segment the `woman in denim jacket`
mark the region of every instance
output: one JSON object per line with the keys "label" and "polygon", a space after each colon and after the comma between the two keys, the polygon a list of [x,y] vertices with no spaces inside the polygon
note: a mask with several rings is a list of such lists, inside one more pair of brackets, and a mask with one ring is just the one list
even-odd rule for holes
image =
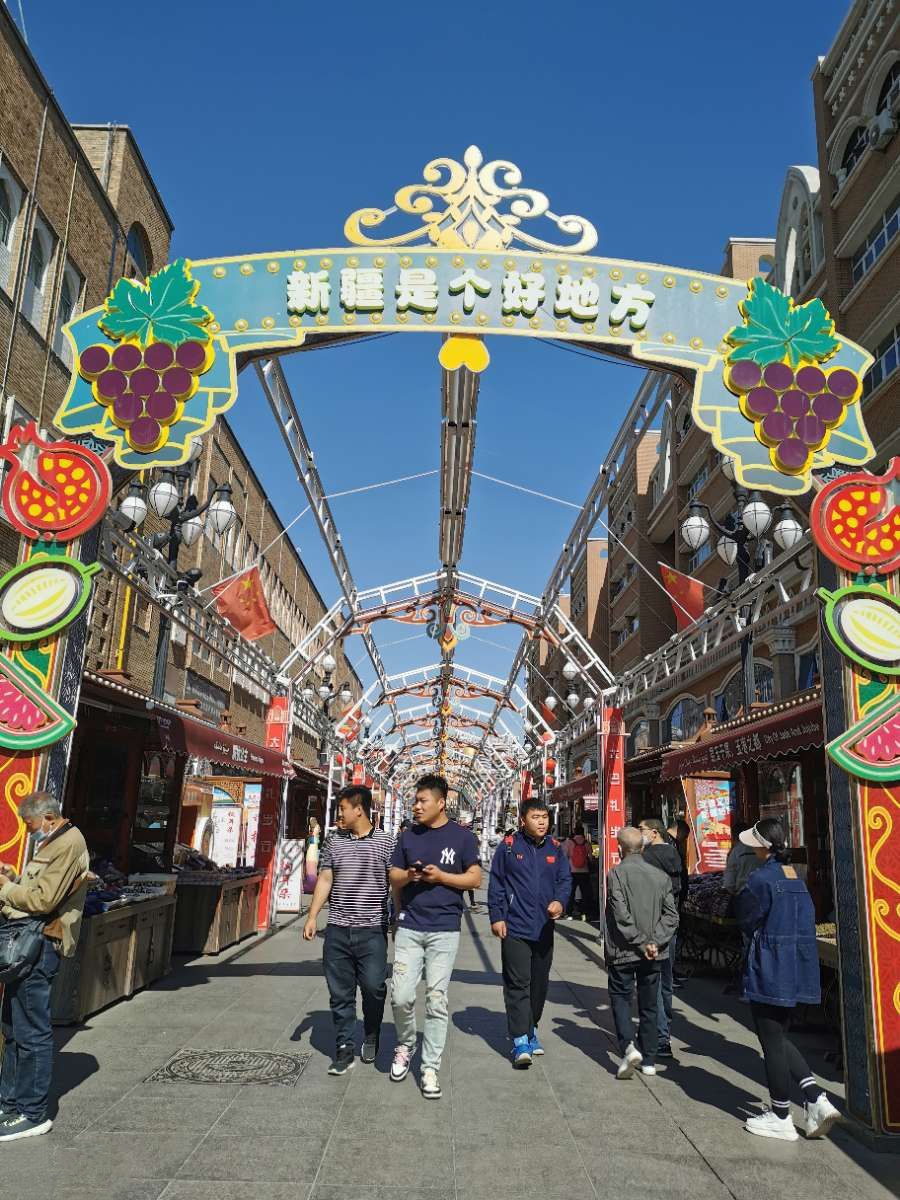
{"label": "woman in denim jacket", "polygon": [[782,822],[774,819],[765,819],[740,834],[740,842],[752,848],[764,864],[751,874],[735,899],[735,912],[741,929],[749,939],[743,967],[742,996],[749,1001],[756,1031],[761,1043],[772,1108],[746,1121],[745,1128],[755,1135],[795,1142],[798,1137],[790,1112],[790,1086],[793,1078],[803,1095],[807,1138],[823,1137],[841,1117],[814,1078],[807,1063],[786,1034],[793,1010],[798,1004],[819,1004],[821,993],[813,903],[805,884],[791,865]]}

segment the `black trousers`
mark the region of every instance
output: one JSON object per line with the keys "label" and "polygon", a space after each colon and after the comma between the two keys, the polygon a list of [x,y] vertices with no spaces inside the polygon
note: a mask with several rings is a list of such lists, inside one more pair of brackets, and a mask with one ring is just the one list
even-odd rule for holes
{"label": "black trousers", "polygon": [[794,1044],[787,1038],[787,1029],[794,1009],[785,1007],[751,1002],[750,1006],[755,1028],[762,1047],[768,1088],[773,1106],[786,1107],[790,1100],[792,1080],[798,1085],[806,1100],[814,1102],[823,1090],[816,1083],[808,1064]]}
{"label": "black trousers", "polygon": [[589,872],[572,872],[571,876],[572,882],[572,889],[568,907],[568,915],[572,915],[574,911],[576,895],[576,890],[580,899],[582,912],[589,917],[594,911],[594,900],[590,874]]}
{"label": "black trousers", "polygon": [[643,959],[639,961],[607,964],[609,998],[616,1032],[622,1054],[634,1039],[632,1016],[632,1003],[636,986],[639,1018],[639,1031],[638,1038],[645,1063],[655,1065],[659,1042],[658,1017],[660,961]]}
{"label": "black trousers", "polygon": [[365,1036],[375,1035],[381,1028],[387,990],[387,932],[380,927],[349,928],[329,924],[326,929],[323,957],[324,972],[328,988],[337,1046],[354,1043],[356,1028],[356,991],[358,986],[362,996],[363,1017]]}
{"label": "black trousers", "polygon": [[509,1033],[511,1037],[529,1036],[540,1021],[545,1004],[553,955],[554,931],[552,922],[548,922],[539,940],[528,940],[508,935],[501,943],[503,986]]}

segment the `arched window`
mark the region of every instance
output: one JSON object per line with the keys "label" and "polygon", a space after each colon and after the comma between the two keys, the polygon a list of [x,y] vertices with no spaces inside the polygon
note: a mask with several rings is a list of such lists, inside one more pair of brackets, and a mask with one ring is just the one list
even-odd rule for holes
{"label": "arched window", "polygon": [[875,108],[876,113],[890,110],[894,100],[900,93],[900,61],[896,61],[891,67],[883,82]]}
{"label": "arched window", "polygon": [[796,269],[798,288],[801,289],[805,286],[812,274],[812,249],[810,233],[810,220],[808,208],[804,207],[799,226],[797,242],[797,252]]}
{"label": "arched window", "polygon": [[703,722],[703,706],[692,697],[685,697],[676,703],[667,719],[667,735],[669,741],[688,741],[696,735]]}
{"label": "arched window", "polygon": [[151,270],[151,264],[148,246],[148,240],[143,228],[136,222],[131,227],[127,236],[126,249],[129,260],[126,267],[126,274],[133,278],[137,274],[143,279],[147,277]]}
{"label": "arched window", "polygon": [[71,346],[63,333],[63,327],[77,315],[82,291],[82,279],[73,265],[67,262],[62,281],[54,334],[53,349],[67,365],[71,365]]}
{"label": "arched window", "polygon": [[865,126],[859,125],[852,132],[845,146],[841,162],[841,169],[849,175],[868,147],[868,134]]}
{"label": "arched window", "polygon": [[649,748],[651,744],[651,732],[650,721],[646,719],[641,719],[635,723],[629,736],[628,743],[628,757],[631,757],[640,752]]}
{"label": "arched window", "polygon": [[[716,718],[721,721],[732,720],[744,706],[744,695],[743,672],[739,669],[730,679],[721,693],[715,697]],[[763,703],[771,703],[774,699],[774,675],[771,666],[757,661],[754,665],[754,673],[756,700]]]}
{"label": "arched window", "polygon": [[5,180],[0,179],[0,242],[8,249],[11,245],[13,225],[15,213],[10,189]]}
{"label": "arched window", "polygon": [[22,303],[22,308],[25,315],[39,330],[43,331],[46,317],[46,297],[49,268],[53,253],[53,238],[49,229],[39,217],[35,222],[27,266],[25,286]]}

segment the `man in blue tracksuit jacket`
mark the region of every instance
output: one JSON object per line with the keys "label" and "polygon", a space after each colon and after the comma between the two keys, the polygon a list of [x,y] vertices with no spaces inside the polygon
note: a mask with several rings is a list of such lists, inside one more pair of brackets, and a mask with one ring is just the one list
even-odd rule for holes
{"label": "man in blue tracksuit jacket", "polygon": [[550,816],[544,801],[533,799],[524,802],[520,809],[521,827],[518,833],[506,836],[495,850],[487,893],[492,933],[501,940],[504,998],[510,1035],[513,1040],[513,1065],[520,1069],[529,1067],[534,1056],[545,1053],[536,1034],[547,993],[553,954],[554,923],[565,911],[571,892],[571,874],[569,864],[559,841],[548,836]]}

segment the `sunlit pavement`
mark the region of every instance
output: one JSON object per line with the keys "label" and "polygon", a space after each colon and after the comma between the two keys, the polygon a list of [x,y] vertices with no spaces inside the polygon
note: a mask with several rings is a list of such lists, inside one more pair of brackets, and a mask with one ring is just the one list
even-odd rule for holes
{"label": "sunlit pavement", "polygon": [[[386,1077],[394,1041],[389,1021],[376,1067],[360,1064],[340,1080],[325,1075],[333,1042],[320,964],[322,943],[304,944],[297,922],[265,941],[244,944],[230,960],[202,959],[178,968],[164,983],[97,1016],[79,1029],[59,1031],[56,1128],[51,1135],[0,1148],[5,1195],[87,1200],[308,1200],[568,1200],[593,1196],[645,1200],[649,1197],[817,1200],[880,1200],[900,1194],[900,1158],[870,1154],[843,1130],[827,1142],[777,1143],[753,1137],[742,1130],[742,1117],[756,1111],[765,1094],[761,1059],[740,1005],[722,994],[721,980],[693,980],[676,996],[676,1064],[661,1067],[658,1077],[615,1081],[607,997],[595,930],[576,922],[560,926],[548,1007],[541,1031],[547,1055],[526,1073],[509,1067],[498,970],[499,956],[485,913],[466,917],[451,993],[451,1027],[441,1078],[445,1098],[428,1102],[420,1096],[413,1074],[397,1086]],[[295,1088],[141,1082],[181,1048],[252,1048],[313,1055]],[[812,1035],[798,1038],[835,1097],[841,1095]]]}

